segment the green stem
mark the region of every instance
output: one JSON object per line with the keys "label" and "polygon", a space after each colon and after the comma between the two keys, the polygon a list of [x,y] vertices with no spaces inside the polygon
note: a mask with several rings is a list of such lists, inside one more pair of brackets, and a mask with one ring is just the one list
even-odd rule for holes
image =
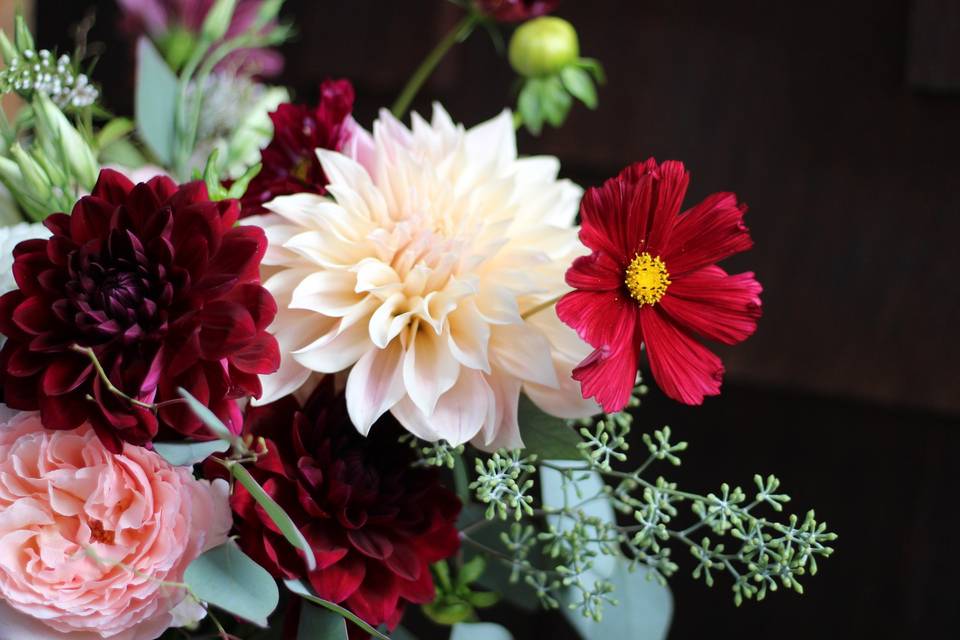
{"label": "green stem", "polygon": [[447,34],[427,56],[413,74],[392,106],[391,111],[396,118],[402,119],[422,86],[445,56],[455,44],[464,40],[470,35],[479,21],[479,15],[475,12],[470,12]]}
{"label": "green stem", "polygon": [[463,504],[468,504],[470,501],[469,479],[465,462],[462,454],[454,454],[454,469],[453,469],[456,493]]}

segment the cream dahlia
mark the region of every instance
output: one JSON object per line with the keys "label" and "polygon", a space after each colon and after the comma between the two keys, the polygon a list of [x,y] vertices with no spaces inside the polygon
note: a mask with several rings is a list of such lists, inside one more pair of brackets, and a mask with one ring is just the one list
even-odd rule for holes
{"label": "cream dahlia", "polygon": [[523,446],[516,418],[521,389],[546,412],[563,417],[580,417],[597,411],[595,403],[583,399],[570,371],[590,349],[557,319],[551,301],[568,291],[563,274],[573,257],[585,253],[573,224],[582,191],[569,181],[556,179],[560,163],[553,157],[518,158],[512,118],[508,112],[467,131],[437,105],[430,124],[415,114],[411,130],[384,111],[373,127],[374,151],[363,156],[364,165],[339,152],[317,150],[328,180],[327,196],[304,193],[279,197],[265,206],[272,214],[249,220],[266,228],[270,246],[263,261],[265,286],[278,301],[279,311],[271,329],[281,345],[282,361],[279,373],[264,378],[261,405],[298,390],[314,372],[333,373],[350,369],[345,389],[349,413],[356,428],[364,435],[387,410],[417,437],[459,444],[468,441],[483,449]]}

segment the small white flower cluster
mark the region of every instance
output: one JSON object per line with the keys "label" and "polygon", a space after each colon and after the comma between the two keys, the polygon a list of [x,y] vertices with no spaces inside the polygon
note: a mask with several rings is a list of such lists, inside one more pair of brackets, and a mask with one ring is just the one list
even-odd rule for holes
{"label": "small white flower cluster", "polygon": [[80,108],[89,106],[97,100],[99,93],[85,74],[75,72],[69,56],[65,54],[56,59],[49,50],[36,51],[28,49],[10,60],[7,68],[0,70],[0,92],[14,92],[28,96],[35,91],[46,93],[60,109],[71,107]]}

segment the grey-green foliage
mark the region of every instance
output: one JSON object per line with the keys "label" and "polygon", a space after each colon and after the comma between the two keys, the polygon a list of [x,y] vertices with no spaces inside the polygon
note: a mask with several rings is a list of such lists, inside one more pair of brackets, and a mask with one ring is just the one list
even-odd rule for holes
{"label": "grey-green foliage", "polygon": [[[749,495],[743,488],[723,483],[718,490],[704,495],[681,490],[665,476],[649,474],[654,464],[679,465],[687,442],[673,442],[669,426],[642,437],[647,453],[639,465],[629,465],[627,438],[634,420],[627,411],[580,424],[582,462],[560,463],[547,460],[538,464],[561,474],[565,485],[574,488],[576,500],[564,500],[560,507],[534,502],[534,452],[502,451],[476,461],[477,478],[471,485],[477,500],[486,506],[487,525],[510,518],[515,521],[500,537],[500,549],[478,544],[469,534],[485,523],[467,525],[462,534],[463,541],[512,568],[512,582],[522,580],[532,588],[545,608],[557,608],[563,599],[585,616],[599,621],[605,606],[617,599],[612,585],[596,567],[604,555],[628,562],[631,568],[643,567],[662,584],[680,568],[671,551],[685,546],[692,557],[692,576],[711,586],[724,574],[731,583],[735,604],[751,598],[759,600],[781,587],[802,593],[801,579],[818,571],[817,559],[830,556],[835,535],[809,511],[804,515],[779,517],[790,497],[779,492],[779,479],[757,475]],[[619,523],[599,517],[586,506],[597,500],[609,500],[620,516]],[[593,473],[605,479],[589,492],[580,491]],[[535,550],[552,561],[536,567],[529,559]]]}

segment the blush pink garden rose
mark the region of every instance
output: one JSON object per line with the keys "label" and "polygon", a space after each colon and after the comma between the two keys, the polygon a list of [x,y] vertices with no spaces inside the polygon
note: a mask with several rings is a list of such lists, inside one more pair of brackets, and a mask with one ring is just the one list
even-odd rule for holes
{"label": "blush pink garden rose", "polygon": [[4,407],[0,420],[0,640],[154,640],[167,628],[200,619],[204,611],[180,590],[160,582],[180,582],[189,563],[204,551],[225,541],[231,524],[227,483],[221,479],[212,483],[194,478],[187,467],[172,467],[155,452],[126,443],[120,454],[109,453],[88,423],[71,431],[44,430],[37,413],[12,413]]}

